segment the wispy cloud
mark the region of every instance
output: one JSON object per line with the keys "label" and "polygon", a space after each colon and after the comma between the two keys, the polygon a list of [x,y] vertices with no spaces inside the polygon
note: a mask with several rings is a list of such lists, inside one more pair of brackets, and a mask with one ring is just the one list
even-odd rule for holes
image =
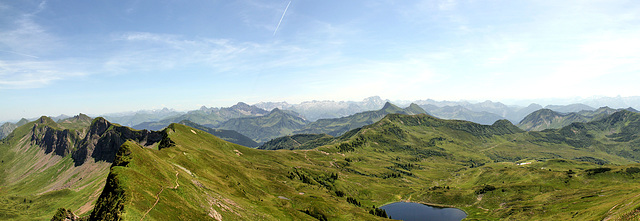
{"label": "wispy cloud", "polygon": [[0,48],[1,50],[13,52],[18,55],[28,55],[32,57],[39,57],[39,54],[48,52],[56,48],[60,43],[57,38],[51,34],[43,27],[34,21],[34,17],[39,13],[46,9],[47,1],[42,1],[33,11],[23,12],[16,12],[15,9],[8,7],[8,6],[2,9],[2,17],[8,21],[9,26],[3,30],[0,30],[0,45],[4,46]]}
{"label": "wispy cloud", "polygon": [[209,68],[211,74],[227,72],[233,70],[234,73],[243,73],[261,71],[285,67],[291,68],[300,67],[311,67],[326,64],[327,59],[333,59],[336,53],[316,47],[311,48],[295,44],[279,42],[258,43],[250,42],[243,42],[227,39],[201,38],[191,38],[175,35],[141,32],[119,34],[113,38],[120,46],[104,63],[105,68],[115,73],[121,72],[163,70],[192,65],[197,65]]}
{"label": "wispy cloud", "polygon": [[0,60],[0,89],[21,89],[38,88],[46,86],[56,81],[65,79],[78,77],[87,75],[83,72],[66,70],[60,70],[60,63],[66,63],[62,61],[4,61]]}
{"label": "wispy cloud", "polygon": [[37,88],[49,85],[55,81],[72,77],[82,76],[86,74],[75,70],[75,68],[69,69],[67,65],[73,66],[76,65],[59,59],[54,60],[43,58],[50,53],[55,52],[61,44],[56,36],[49,33],[47,29],[35,22],[35,17],[40,13],[46,9],[47,1],[42,1],[35,8],[30,11],[19,11],[9,6],[3,5],[0,9],[3,14],[1,17],[7,20],[8,28],[0,30],[0,89],[18,89]]}

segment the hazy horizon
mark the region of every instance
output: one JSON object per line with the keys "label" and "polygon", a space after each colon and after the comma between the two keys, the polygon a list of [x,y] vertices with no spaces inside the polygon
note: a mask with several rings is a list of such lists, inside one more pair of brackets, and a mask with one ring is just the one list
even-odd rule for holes
{"label": "hazy horizon", "polygon": [[[0,119],[0,123],[7,122],[17,122],[22,118],[31,119],[35,119],[43,116],[56,117],[64,115],[71,117],[75,116],[81,113],[93,117],[104,116],[125,115],[138,112],[149,111],[159,111],[165,109],[178,112],[186,112],[199,109],[203,106],[209,108],[221,108],[230,107],[240,102],[254,105],[263,102],[286,102],[287,104],[294,105],[300,104],[304,102],[320,102],[324,101],[337,102],[360,102],[370,98],[378,97],[384,101],[388,101],[395,105],[398,105],[404,108],[413,102],[420,101],[433,100],[437,102],[467,102],[474,104],[490,101],[496,103],[501,103],[510,106],[514,106],[525,107],[533,104],[537,104],[544,107],[550,105],[559,105],[582,104],[590,99],[603,98],[638,98],[640,101],[640,97],[636,96],[632,97],[607,97],[597,96],[589,98],[582,98],[578,97],[570,98],[530,99],[532,100],[514,100],[503,102],[504,101],[488,100],[437,100],[429,98],[414,100],[392,100],[376,95],[357,100],[307,100],[299,102],[277,101],[271,101],[249,102],[239,101],[223,106],[214,106],[202,105],[189,109],[178,109],[171,107],[162,107],[150,109],[125,110],[118,112],[89,113],[81,112],[57,113],[43,114],[32,116],[22,116],[18,118],[10,119],[8,118],[4,120]],[[632,106],[622,106],[608,105],[609,107],[616,108],[626,108],[630,107],[640,109],[640,104]],[[587,105],[597,109],[603,106],[597,106]]]}
{"label": "hazy horizon", "polygon": [[167,108],[192,110],[204,105],[210,107],[228,107],[240,101],[251,104],[263,101],[285,101],[292,103],[314,100],[357,101],[375,94],[392,101],[429,99],[446,100],[492,101],[506,103],[560,99],[568,102],[596,96],[617,97],[639,96],[640,66],[640,5],[627,1],[475,1],[471,0],[357,1],[319,1],[294,0],[262,1],[258,0],[173,2],[169,1],[143,2],[26,0],[0,2],[0,99],[4,104],[0,111],[0,122],[35,116],[84,113],[98,114]]}

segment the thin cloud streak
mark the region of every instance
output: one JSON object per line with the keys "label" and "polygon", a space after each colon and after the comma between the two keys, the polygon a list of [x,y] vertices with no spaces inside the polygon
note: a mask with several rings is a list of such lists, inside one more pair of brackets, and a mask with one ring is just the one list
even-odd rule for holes
{"label": "thin cloud streak", "polygon": [[290,0],[286,7],[277,25],[275,30],[274,31],[273,36],[275,36],[276,32],[277,32],[280,25],[281,24],[284,17],[287,11],[289,6],[291,3],[291,2]]}
{"label": "thin cloud streak", "polygon": [[60,80],[71,78],[79,77],[88,75],[84,72],[78,71],[73,71],[66,67],[73,66],[80,66],[76,63],[70,63],[61,68],[61,64],[68,62],[60,61],[4,61],[0,60],[0,89],[25,89],[40,88]]}

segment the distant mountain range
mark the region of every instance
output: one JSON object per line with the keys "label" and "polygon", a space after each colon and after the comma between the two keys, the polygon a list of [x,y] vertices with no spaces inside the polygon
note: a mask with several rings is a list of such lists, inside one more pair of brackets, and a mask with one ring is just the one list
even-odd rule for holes
{"label": "distant mountain range", "polygon": [[[302,133],[320,134],[324,133],[336,136],[349,130],[380,120],[382,115],[372,113],[385,108],[385,104],[391,103],[375,95],[360,101],[308,101],[297,104],[291,104],[284,102],[262,102],[252,105],[240,102],[230,107],[210,108],[204,106],[199,109],[186,112],[179,112],[165,108],[160,110],[150,111],[143,111],[105,115],[104,118],[116,123],[137,129],[160,130],[170,124],[186,120],[206,127],[230,130],[238,130],[255,141],[262,143],[277,137]],[[451,101],[419,100],[411,103],[430,115],[443,119],[464,120],[487,125],[493,124],[497,120],[506,119],[526,129],[532,130],[545,129],[542,125],[548,125],[554,128],[567,124],[563,123],[541,120],[538,124],[528,121],[522,122],[526,116],[540,109],[547,109],[564,114],[583,111],[592,111],[597,110],[585,103],[596,104],[610,102],[615,105],[640,104],[640,100],[635,97],[602,98],[582,101],[586,102],[566,105],[548,105],[544,107],[537,104],[531,104],[525,107],[521,106],[508,105],[498,102],[486,101],[478,103],[473,103],[466,101]],[[252,119],[234,120],[239,118],[266,117],[275,109],[281,110],[292,115],[276,128],[268,128],[269,120]],[[14,123],[5,123],[0,128],[0,138],[5,136],[18,126]],[[584,117],[574,118],[566,116],[564,122],[586,122],[592,118]],[[61,115],[51,119],[57,121],[70,117]],[[371,117],[367,119],[361,118],[366,115]],[[295,118],[302,118],[291,121],[287,122]],[[387,113],[397,113],[392,111]]]}
{"label": "distant mountain range", "polygon": [[21,120],[16,123],[7,122],[1,125],[0,128],[0,139],[2,139],[6,137],[14,130],[18,127],[23,125],[29,122],[27,119],[23,118]]}
{"label": "distant mountain range", "polygon": [[295,112],[285,111],[277,108],[263,116],[248,117],[234,118],[217,125],[215,128],[233,130],[238,132],[254,140],[259,143],[262,143],[274,138],[292,134],[297,130],[301,129],[307,124],[306,120],[299,116]]}
{"label": "distant mountain range", "polygon": [[192,122],[187,120],[184,120],[179,123],[190,127],[204,131],[224,140],[233,143],[248,147],[257,147],[260,145],[250,138],[245,136],[244,135],[233,130],[215,129],[203,126]]}
{"label": "distant mountain range", "polygon": [[[571,124],[577,122],[585,123],[586,122],[597,120],[607,117],[612,114],[622,110],[625,110],[633,112],[637,112],[634,108],[620,109],[614,109],[607,107],[603,107],[596,110],[583,110],[576,112],[561,112],[548,109],[541,109],[530,114],[521,121],[517,126],[523,130],[532,131],[541,131],[547,129],[555,129],[570,125]],[[562,110],[566,111],[573,110],[577,110],[574,108],[562,108],[556,108],[556,110]],[[584,107],[580,107],[581,110]]]}
{"label": "distant mountain range", "polygon": [[367,111],[340,118],[326,119],[320,119],[307,125],[302,129],[295,132],[297,134],[327,134],[333,136],[339,136],[350,130],[374,123],[375,122],[380,120],[388,114],[408,114],[406,115],[423,114],[427,112],[415,104],[411,104],[408,108],[403,109],[386,101],[382,109],[374,111]]}
{"label": "distant mountain range", "polygon": [[236,118],[255,116],[264,116],[270,112],[255,106],[251,106],[245,103],[240,102],[228,108],[208,108],[203,106],[198,110],[194,110],[181,115],[168,117],[161,120],[141,123],[133,126],[133,128],[138,129],[160,130],[172,123],[177,123],[183,120],[187,120],[209,127],[215,127],[219,124],[231,119]]}
{"label": "distant mountain range", "polygon": [[158,110],[147,110],[125,113],[121,113],[109,114],[103,115],[104,118],[112,122],[131,127],[146,122],[152,122],[161,120],[166,118],[175,117],[184,114],[184,112],[180,112],[166,108]]}
{"label": "distant mountain range", "polygon": [[254,105],[255,106],[269,111],[275,108],[278,108],[284,110],[290,110],[298,113],[304,116],[308,121],[315,121],[319,119],[326,119],[343,117],[366,111],[374,110],[378,110],[384,106],[390,100],[383,100],[378,96],[374,96],[365,99],[359,102],[351,101],[306,101],[299,104],[289,104],[285,102],[261,102]]}

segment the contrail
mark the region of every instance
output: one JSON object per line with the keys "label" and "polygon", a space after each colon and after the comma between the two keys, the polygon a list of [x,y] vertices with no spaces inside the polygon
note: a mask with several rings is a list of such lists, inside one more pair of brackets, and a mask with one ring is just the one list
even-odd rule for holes
{"label": "contrail", "polygon": [[278,24],[273,34],[274,37],[284,17],[291,2],[290,0],[286,7],[280,20],[278,23]]}

